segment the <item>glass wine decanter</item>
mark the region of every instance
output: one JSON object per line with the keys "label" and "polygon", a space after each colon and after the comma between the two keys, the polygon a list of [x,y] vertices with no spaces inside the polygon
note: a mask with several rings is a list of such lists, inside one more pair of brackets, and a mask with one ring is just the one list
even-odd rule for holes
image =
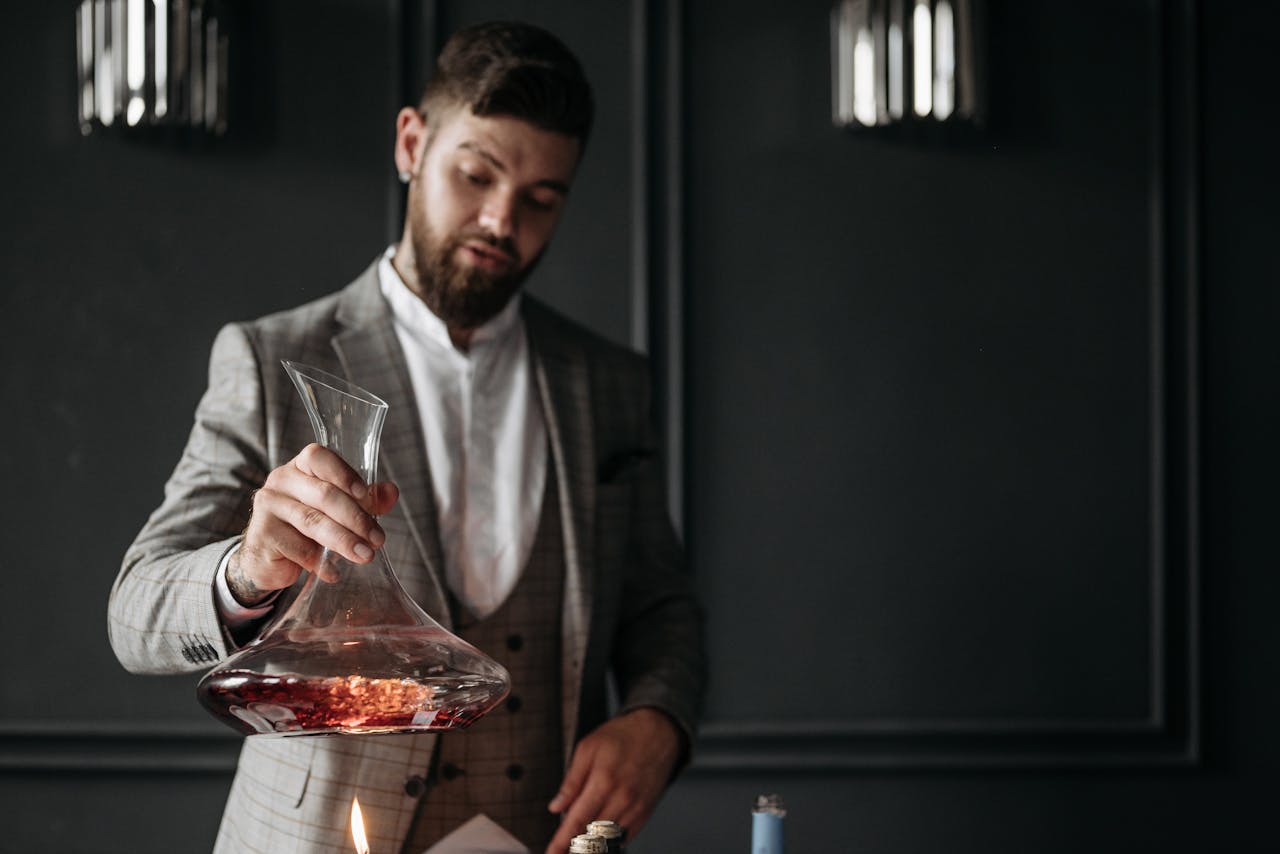
{"label": "glass wine decanter", "polygon": [[[326,549],[321,559],[338,572],[338,582],[327,582],[308,572],[297,597],[256,639],[210,671],[196,688],[200,701],[214,715],[245,735],[264,734],[405,733],[466,728],[503,700],[509,690],[510,676],[502,666],[434,621],[402,588],[381,548],[368,565],[355,564]],[[318,443],[340,455],[368,483],[375,482],[379,440],[388,405],[362,388],[320,370],[286,361],[283,366],[301,394]]]}

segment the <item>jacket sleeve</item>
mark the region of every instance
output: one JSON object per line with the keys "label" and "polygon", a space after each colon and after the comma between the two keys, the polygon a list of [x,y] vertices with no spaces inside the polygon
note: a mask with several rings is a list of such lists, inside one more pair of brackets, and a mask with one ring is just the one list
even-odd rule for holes
{"label": "jacket sleeve", "polygon": [[639,384],[640,447],[645,450],[622,476],[631,481],[629,538],[625,552],[623,584],[612,661],[618,687],[621,713],[639,707],[654,707],[668,714],[684,733],[687,760],[703,705],[707,673],[702,611],[684,557],[684,551],[671,523],[660,456],[650,452],[658,446],[651,425],[647,372]]}
{"label": "jacket sleeve", "polygon": [[213,583],[221,559],[236,542],[248,521],[252,492],[263,483],[268,472],[261,373],[250,338],[241,326],[225,326],[215,340],[210,360],[208,387],[197,408],[195,422],[181,458],[165,487],[164,498],[127,551],[109,598],[108,633],[114,652],[125,668],[134,673],[173,673],[204,669],[230,652],[215,606]]}

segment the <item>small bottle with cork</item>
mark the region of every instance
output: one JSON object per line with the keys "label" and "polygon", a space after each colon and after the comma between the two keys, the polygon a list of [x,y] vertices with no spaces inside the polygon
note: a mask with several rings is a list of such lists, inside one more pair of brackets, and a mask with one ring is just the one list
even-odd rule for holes
{"label": "small bottle with cork", "polygon": [[586,834],[599,837],[605,840],[607,854],[620,854],[625,850],[624,846],[625,836],[623,829],[616,821],[599,819],[591,822],[586,827]]}
{"label": "small bottle with cork", "polygon": [[571,840],[569,848],[569,854],[607,854],[608,849],[606,840],[602,837],[582,833]]}
{"label": "small bottle with cork", "polygon": [[752,835],[751,854],[784,854],[783,820],[787,814],[781,798],[775,794],[758,796],[753,807]]}

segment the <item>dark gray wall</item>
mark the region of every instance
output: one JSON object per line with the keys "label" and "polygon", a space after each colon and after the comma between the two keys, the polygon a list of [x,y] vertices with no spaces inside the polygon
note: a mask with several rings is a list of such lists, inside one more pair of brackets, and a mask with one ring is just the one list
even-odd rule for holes
{"label": "dark gray wall", "polygon": [[[1181,128],[1191,104],[1192,23],[1175,8],[1098,5],[1107,26],[1067,39],[1080,8],[1001,3],[990,10],[991,126],[974,135],[837,133],[826,118],[824,26],[815,4],[780,12],[763,3],[729,19],[689,6],[689,221],[688,344],[691,540],[713,613],[712,654],[717,664],[708,731],[720,763],[756,761],[766,735],[784,767],[856,769],[883,764],[971,765],[1186,762],[1196,750],[1191,689],[1198,677],[1188,585],[1195,582],[1192,420],[1181,403],[1199,391],[1188,317],[1196,245],[1182,238],[1197,179],[1189,158],[1194,142]],[[743,631],[741,614],[759,614],[789,631]],[[811,685],[819,673],[833,686],[814,704]],[[805,580],[780,585],[779,569]]]}
{"label": "dark gray wall", "polygon": [[322,295],[360,271],[399,226],[390,155],[392,113],[419,81],[423,42],[473,19],[511,15],[547,23],[582,54],[604,108],[561,232],[532,289],[619,341],[636,340],[654,352],[681,477],[676,484],[693,564],[709,606],[713,677],[705,738],[695,764],[663,803],[638,851],[745,850],[750,797],[764,790],[785,795],[792,850],[1241,850],[1269,834],[1265,797],[1278,763],[1274,549],[1268,536],[1276,462],[1274,166],[1266,133],[1267,35],[1280,21],[1268,8],[1186,3],[987,3],[992,124],[978,134],[852,134],[828,124],[827,3],[365,3],[240,5],[243,58],[237,134],[221,143],[79,135],[73,120],[71,4],[26,4],[12,11],[0,53],[5,114],[2,381],[7,406],[0,455],[5,482],[4,679],[0,681],[0,802],[20,821],[0,839],[0,851],[202,851],[212,843],[236,744],[192,704],[193,679],[127,676],[107,649],[102,615],[120,555],[151,508],[185,438],[217,326]]}

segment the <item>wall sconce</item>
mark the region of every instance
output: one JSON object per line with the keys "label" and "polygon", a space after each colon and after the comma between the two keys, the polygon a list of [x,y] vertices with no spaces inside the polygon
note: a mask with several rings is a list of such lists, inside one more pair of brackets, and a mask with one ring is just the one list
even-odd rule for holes
{"label": "wall sconce", "polygon": [[78,82],[78,113],[81,132],[87,136],[98,128],[186,127],[222,135],[227,127],[228,40],[213,3],[202,0],[82,0],[76,12],[76,47]]}
{"label": "wall sconce", "polygon": [[832,120],[839,127],[876,127],[915,122],[950,123],[980,123],[979,64],[975,49],[974,0],[837,0],[831,12]]}

